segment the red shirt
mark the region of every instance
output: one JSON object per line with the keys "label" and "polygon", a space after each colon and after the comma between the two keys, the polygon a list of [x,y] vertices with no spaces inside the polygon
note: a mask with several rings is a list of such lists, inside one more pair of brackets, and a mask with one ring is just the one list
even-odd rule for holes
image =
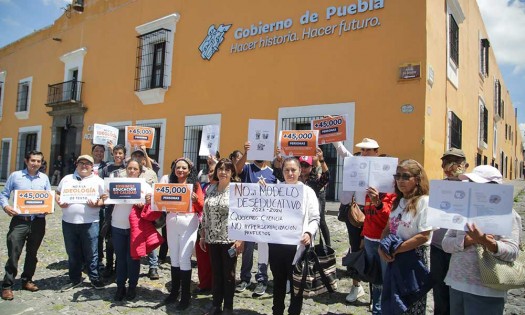
{"label": "red shirt", "polygon": [[382,205],[378,209],[376,206],[371,204],[370,198],[366,195],[365,205],[363,211],[365,215],[365,219],[361,235],[371,239],[381,239],[381,235],[383,230],[388,222],[389,216],[392,209],[392,205],[396,197],[396,194],[382,193],[380,194]]}

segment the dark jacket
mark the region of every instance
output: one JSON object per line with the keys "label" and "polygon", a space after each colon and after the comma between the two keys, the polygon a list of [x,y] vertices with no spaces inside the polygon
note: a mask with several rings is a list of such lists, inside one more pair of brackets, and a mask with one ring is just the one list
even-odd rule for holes
{"label": "dark jacket", "polygon": [[[381,299],[381,304],[382,314],[401,314],[407,311],[411,305],[423,297],[432,288],[433,284],[432,278],[428,269],[423,262],[417,255],[415,250],[405,252],[396,254],[395,260],[387,265],[386,273],[383,279],[383,287]],[[380,241],[380,249],[391,255],[404,241],[394,234],[390,234]]]}

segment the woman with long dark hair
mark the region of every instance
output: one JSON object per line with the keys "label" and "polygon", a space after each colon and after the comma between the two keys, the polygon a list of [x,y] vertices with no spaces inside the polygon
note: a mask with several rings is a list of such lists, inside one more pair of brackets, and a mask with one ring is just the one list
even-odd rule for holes
{"label": "woman with long dark hair", "polygon": [[165,300],[166,303],[175,303],[180,293],[180,301],[176,310],[184,310],[189,307],[191,294],[190,292],[191,274],[191,256],[196,242],[199,219],[203,209],[204,197],[201,187],[197,180],[197,173],[192,162],[188,159],[183,157],[175,160],[171,173],[162,177],[160,183],[173,183],[193,185],[192,198],[192,212],[186,213],[179,213],[171,212],[167,214],[166,223],[168,244],[171,260],[171,275],[172,281],[170,294]]}
{"label": "woman with long dark hair", "polygon": [[212,308],[205,314],[219,314],[223,305],[222,315],[233,314],[233,300],[235,289],[235,275],[237,256],[243,251],[243,241],[235,241],[228,238],[229,197],[230,193],[229,187],[230,183],[238,181],[235,167],[231,160],[227,159],[221,159],[215,167],[213,175],[213,183],[207,188],[203,213],[200,243],[200,247],[204,251],[208,250],[210,254],[212,266],[213,283],[212,292],[213,297]]}

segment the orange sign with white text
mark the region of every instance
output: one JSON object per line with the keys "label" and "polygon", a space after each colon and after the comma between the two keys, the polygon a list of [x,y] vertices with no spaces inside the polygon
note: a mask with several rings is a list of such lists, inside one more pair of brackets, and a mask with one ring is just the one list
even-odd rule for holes
{"label": "orange sign with white text", "polygon": [[54,213],[55,195],[54,191],[38,190],[15,190],[14,199],[14,210],[20,214],[33,214]]}
{"label": "orange sign with white text", "polygon": [[155,133],[155,129],[150,127],[134,126],[126,126],[126,142],[130,148],[137,148],[143,145],[147,148],[153,148],[153,142]]}
{"label": "orange sign with white text", "polygon": [[346,140],[346,117],[342,116],[335,116],[337,117],[324,118],[311,121],[311,130],[319,130],[319,135],[318,140],[319,144],[324,144],[337,142]]}
{"label": "orange sign with white text", "polygon": [[318,137],[318,130],[282,130],[280,133],[280,146],[281,154],[288,156],[315,156],[316,152]]}
{"label": "orange sign with white text", "polygon": [[152,205],[154,210],[158,211],[175,212],[187,213],[192,212],[192,199],[193,185],[183,184],[169,184],[155,183],[153,189]]}

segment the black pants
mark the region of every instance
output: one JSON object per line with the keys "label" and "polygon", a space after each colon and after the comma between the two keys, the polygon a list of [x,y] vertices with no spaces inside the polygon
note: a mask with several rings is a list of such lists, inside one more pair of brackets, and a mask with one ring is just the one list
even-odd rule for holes
{"label": "black pants", "polygon": [[18,262],[25,243],[26,247],[26,254],[23,273],[21,275],[22,281],[30,281],[35,273],[36,267],[38,261],[37,256],[37,252],[42,242],[45,232],[46,223],[45,218],[36,218],[32,221],[25,221],[20,218],[22,217],[14,216],[11,220],[7,237],[8,260],[5,266],[5,275],[2,287],[5,288],[11,288],[17,275]]}
{"label": "black pants", "polygon": [[[274,315],[280,315],[284,314],[285,306],[284,302],[286,294],[286,282],[289,281],[292,286],[293,264],[293,259],[296,253],[297,247],[296,245],[289,245],[273,244],[269,243],[269,263],[274,278],[273,301],[273,305],[272,310]],[[292,287],[290,294],[291,294],[290,305],[288,309],[288,314],[293,315],[297,315],[301,314],[303,300],[303,296],[296,296]]]}
{"label": "black pants", "polygon": [[213,306],[220,308],[224,301],[224,309],[233,309],[233,301],[235,289],[235,273],[237,262],[237,256],[230,257],[227,250],[232,247],[233,243],[228,244],[208,244],[210,255],[213,280],[212,283]]}
{"label": "black pants", "polygon": [[438,315],[446,315],[450,314],[450,303],[449,286],[445,284],[444,280],[448,271],[451,255],[434,246],[431,246],[430,255],[430,269],[431,275],[435,283],[433,287],[434,306],[434,314]]}
{"label": "black pants", "polygon": [[[347,229],[350,247],[349,253],[355,252],[359,251],[360,247],[361,241],[363,237],[361,236],[362,228],[358,228],[354,226],[346,219],[345,222]],[[350,266],[349,267],[348,265],[347,270],[349,270]]]}
{"label": "black pants", "polygon": [[326,245],[331,245],[330,234],[328,226],[326,222],[325,215],[326,197],[326,193],[325,191],[321,191],[318,198],[319,204],[320,220],[320,224],[319,222],[321,232]]}
{"label": "black pants", "polygon": [[[161,262],[165,261],[167,256],[168,250],[168,245],[167,241],[164,241],[160,246],[158,258],[160,262]],[[161,230],[162,235],[165,240],[167,240],[167,233],[166,225],[164,225]],[[197,233],[198,236],[201,234]],[[198,247],[198,241],[196,244],[197,244]]]}

